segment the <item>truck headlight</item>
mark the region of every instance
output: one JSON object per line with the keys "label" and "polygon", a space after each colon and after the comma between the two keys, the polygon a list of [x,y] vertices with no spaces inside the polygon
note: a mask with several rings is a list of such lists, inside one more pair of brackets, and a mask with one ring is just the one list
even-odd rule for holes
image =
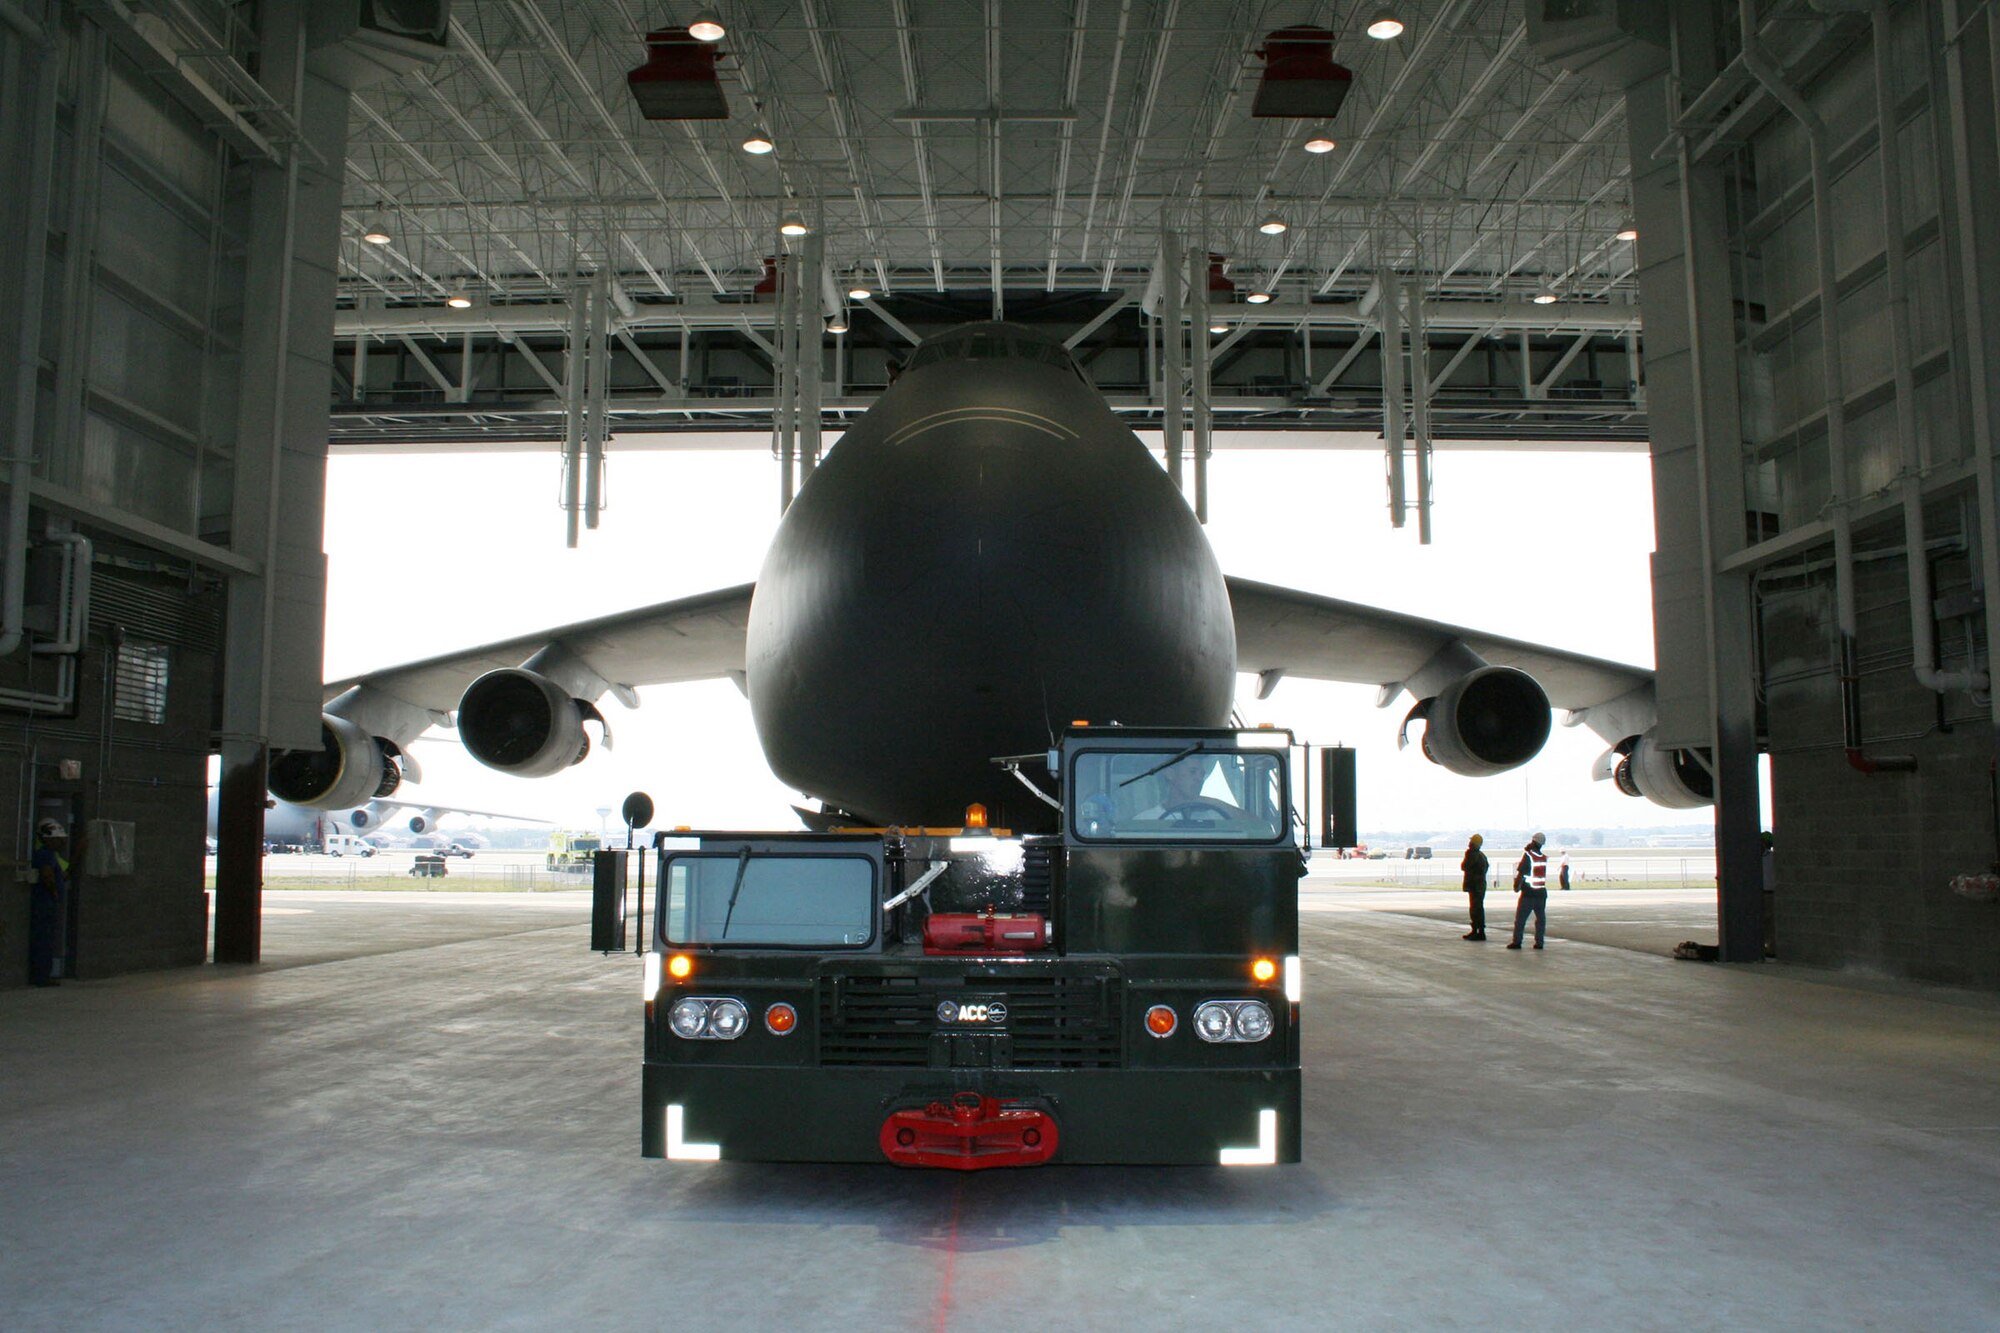
{"label": "truck headlight", "polygon": [[707,1029],[709,1020],[709,1007],[706,1001],[692,997],[684,997],[673,1005],[669,1014],[669,1025],[675,1034],[685,1039],[697,1039],[703,1036]]}
{"label": "truck headlight", "polygon": [[1194,1025],[1197,1033],[1203,1040],[1214,1043],[1229,1041],[1233,1027],[1233,1020],[1229,1007],[1219,1002],[1205,1002],[1197,1008],[1194,1015]]}
{"label": "truck headlight", "polygon": [[719,1040],[732,1040],[742,1035],[747,1028],[748,1014],[746,1007],[739,1001],[732,999],[721,999],[711,1003],[708,1015],[710,1035]]}
{"label": "truck headlight", "polygon": [[1262,1041],[1271,1034],[1274,1022],[1270,1009],[1264,1002],[1256,1000],[1216,1000],[1204,1002],[1196,1010],[1194,1016],[1195,1031],[1203,1040],[1213,1043],[1236,1042],[1248,1043]]}
{"label": "truck headlight", "polygon": [[1263,1002],[1251,1001],[1239,1007],[1235,1015],[1235,1026],[1240,1039],[1247,1042],[1261,1041],[1269,1035],[1273,1026],[1273,1019],[1269,1009]]}

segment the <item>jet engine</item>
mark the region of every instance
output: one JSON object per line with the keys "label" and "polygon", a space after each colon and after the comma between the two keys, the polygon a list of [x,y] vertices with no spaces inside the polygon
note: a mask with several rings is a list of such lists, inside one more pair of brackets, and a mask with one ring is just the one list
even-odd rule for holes
{"label": "jet engine", "polygon": [[348,816],[350,826],[357,830],[367,829],[376,821],[367,807],[354,809]]}
{"label": "jet engine", "polygon": [[1405,731],[1410,721],[1421,718],[1427,723],[1421,746],[1426,758],[1461,776],[1487,776],[1513,769],[1534,758],[1546,743],[1551,729],[1550,705],[1544,690],[1530,674],[1512,667],[1483,666],[1458,677],[1434,697],[1421,700],[1404,720]]}
{"label": "jet engine", "polygon": [[420,813],[411,817],[407,822],[407,828],[413,834],[423,834],[435,827],[435,817]]}
{"label": "jet engine", "polygon": [[337,809],[392,795],[402,782],[396,746],[385,738],[373,736],[349,719],[323,713],[320,750],[282,750],[274,752],[269,763],[268,789],[279,800],[320,809]]}
{"label": "jet engine", "polygon": [[1659,745],[1650,731],[1620,743],[1598,762],[1609,767],[1611,776],[1620,791],[1629,796],[1642,797],[1669,809],[1693,809],[1713,804],[1714,798],[1713,777],[1695,750],[1670,748]]}
{"label": "jet engine", "polygon": [[457,709],[457,727],[462,744],[475,759],[491,768],[520,777],[546,777],[582,761],[591,746],[583,723],[592,719],[604,728],[605,744],[610,745],[609,730],[594,703],[572,697],[548,677],[522,667],[490,671],[469,684]]}

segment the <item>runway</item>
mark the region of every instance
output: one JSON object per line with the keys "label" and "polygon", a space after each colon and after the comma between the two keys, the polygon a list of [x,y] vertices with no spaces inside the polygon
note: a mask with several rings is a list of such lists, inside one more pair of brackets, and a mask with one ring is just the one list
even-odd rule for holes
{"label": "runway", "polygon": [[587,953],[583,894],[271,893],[266,965],[131,977],[0,995],[0,1322],[14,1327],[539,1328],[578,1326],[864,1329],[1479,1327],[1991,1328],[2000,1312],[2000,1280],[1988,1253],[2000,1211],[2000,1006],[1980,996],[1842,979],[1769,965],[1729,969],[1581,939],[1703,934],[1704,894],[1605,890],[1552,896],[1552,945],[1539,955],[1462,942],[1458,894],[1307,885],[1307,1117],[1304,1165],[1270,1170],[1054,1168],[962,1178],[877,1167],[809,1168],[643,1161],[638,1151],[638,963]]}

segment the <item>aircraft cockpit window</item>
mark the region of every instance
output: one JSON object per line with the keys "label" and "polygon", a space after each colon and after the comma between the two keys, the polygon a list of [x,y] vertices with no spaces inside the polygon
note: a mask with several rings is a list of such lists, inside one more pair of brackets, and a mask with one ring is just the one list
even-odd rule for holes
{"label": "aircraft cockpit window", "polygon": [[1290,826],[1281,755],[1265,751],[1190,750],[1085,752],[1076,758],[1071,783],[1070,829],[1084,841],[1187,841],[1267,843],[1284,839]]}

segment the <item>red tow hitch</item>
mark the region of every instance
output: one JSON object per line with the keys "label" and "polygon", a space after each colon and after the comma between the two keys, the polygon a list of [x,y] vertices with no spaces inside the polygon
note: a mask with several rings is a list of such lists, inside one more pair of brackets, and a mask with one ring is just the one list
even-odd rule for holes
{"label": "red tow hitch", "polygon": [[973,1092],[954,1093],[950,1103],[933,1102],[921,1110],[909,1109],[892,1113],[881,1126],[880,1143],[885,1156],[896,1165],[966,1170],[1039,1165],[1049,1161],[1056,1149],[1059,1135],[1054,1118],[1042,1111],[1020,1107],[1003,1108],[998,1099]]}

